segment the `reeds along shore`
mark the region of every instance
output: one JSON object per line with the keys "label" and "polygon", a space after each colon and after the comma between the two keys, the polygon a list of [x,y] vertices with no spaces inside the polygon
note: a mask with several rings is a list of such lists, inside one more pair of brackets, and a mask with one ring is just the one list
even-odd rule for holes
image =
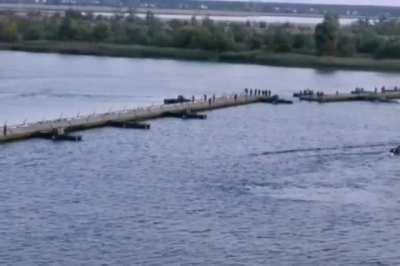
{"label": "reeds along shore", "polygon": [[109,56],[116,57],[145,58],[163,58],[185,60],[222,62],[255,64],[277,66],[335,69],[358,70],[391,71],[395,72],[400,71],[400,60],[380,59],[375,59],[368,57],[336,57],[320,56],[290,53],[273,53],[260,50],[241,52],[221,52],[191,49],[164,47],[160,47],[133,45],[123,45],[100,43],[70,42],[44,41],[37,41],[33,42],[0,43],[0,50],[9,50],[48,53],[55,53],[79,55]]}

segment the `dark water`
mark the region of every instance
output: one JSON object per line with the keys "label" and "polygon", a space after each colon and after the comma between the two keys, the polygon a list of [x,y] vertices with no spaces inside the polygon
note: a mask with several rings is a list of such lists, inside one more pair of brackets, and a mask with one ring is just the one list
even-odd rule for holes
{"label": "dark water", "polygon": [[[106,128],[84,132],[82,144],[56,143],[40,140],[9,144],[0,146],[0,264],[5,265],[316,265],[398,265],[400,261],[400,160],[387,154],[389,149],[400,143],[399,104],[347,103],[326,105],[299,103],[291,106],[252,105],[210,112],[205,121],[185,121],[170,119],[152,121],[151,131],[138,131]],[[313,70],[276,68],[257,66],[45,55],[1,52],[0,80],[0,115],[4,119],[10,116],[16,121],[26,116],[33,119],[51,110],[72,114],[85,103],[88,109],[154,103],[164,97],[183,92],[189,95],[212,91],[220,93],[243,87],[269,87],[285,96],[300,88],[325,88],[331,90],[355,86],[394,85],[400,81],[398,75],[362,72],[318,72]]]}

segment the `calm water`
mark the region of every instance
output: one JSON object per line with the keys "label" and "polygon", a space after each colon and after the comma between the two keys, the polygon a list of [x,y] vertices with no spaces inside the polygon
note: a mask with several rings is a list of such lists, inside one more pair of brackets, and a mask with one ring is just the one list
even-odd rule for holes
{"label": "calm water", "polygon": [[[150,132],[107,128],[83,132],[84,142],[77,144],[34,140],[0,146],[0,265],[304,265],[398,265],[400,261],[400,166],[398,158],[390,156],[387,151],[400,142],[399,104],[347,103],[325,105],[304,103],[289,106],[253,105],[210,112],[207,121],[185,121],[170,119],[153,121]],[[368,72],[323,72],[309,69],[281,68],[261,66],[183,62],[164,60],[141,60],[0,52],[0,121],[22,121],[97,111],[158,103],[162,98],[178,94],[229,93],[245,87],[271,88],[275,92],[288,97],[297,89],[312,88],[333,91],[339,88],[349,89],[355,86],[400,85],[399,75]]]}
{"label": "calm water", "polygon": [[[324,21],[322,17],[312,17],[290,16],[271,16],[266,15],[262,16],[223,16],[213,15],[208,17],[211,19],[217,21],[240,22],[244,23],[248,21],[257,23],[258,22],[263,22],[275,24],[276,23],[280,24],[285,23],[299,24],[308,25],[315,25]],[[174,19],[190,20],[192,16],[190,15],[168,14],[160,14],[156,16],[161,19],[169,20]],[[357,22],[357,18],[340,18],[340,25],[349,25],[355,22]],[[199,19],[205,19],[207,16],[195,16]],[[146,15],[138,15],[144,17]]]}
{"label": "calm water", "polygon": [[[238,16],[216,15],[212,15],[206,16],[197,14],[195,18],[202,20],[207,17],[215,21],[230,22],[239,22],[244,23],[248,21],[256,23],[259,22],[264,22],[274,24],[279,24],[286,23],[306,25],[315,25],[323,21],[323,17],[304,17],[300,16],[268,15],[262,15],[256,16],[252,15],[248,16]],[[192,17],[192,15],[182,14],[156,14],[156,17],[163,20],[170,20],[174,19],[185,20],[190,20]],[[357,22],[357,18],[340,18],[340,25],[349,25],[355,22]],[[110,16],[115,16],[115,13],[96,12],[95,15]],[[147,15],[140,13],[135,15],[144,19]]]}

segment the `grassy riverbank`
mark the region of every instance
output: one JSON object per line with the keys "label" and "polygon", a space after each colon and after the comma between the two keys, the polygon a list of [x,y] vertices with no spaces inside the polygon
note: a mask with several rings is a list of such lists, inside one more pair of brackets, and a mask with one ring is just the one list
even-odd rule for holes
{"label": "grassy riverbank", "polygon": [[73,42],[35,41],[33,42],[0,43],[0,50],[11,50],[35,52],[86,55],[140,58],[165,58],[185,60],[223,62],[246,63],[266,65],[296,67],[319,68],[344,69],[361,70],[392,71],[400,71],[400,60],[379,60],[367,57],[352,57],[348,58],[342,57],[323,57],[291,53],[270,53],[259,50],[248,52],[222,52],[220,53],[202,50],[173,48],[157,47],[133,45],[119,45],[102,43],[98,44],[93,43]]}

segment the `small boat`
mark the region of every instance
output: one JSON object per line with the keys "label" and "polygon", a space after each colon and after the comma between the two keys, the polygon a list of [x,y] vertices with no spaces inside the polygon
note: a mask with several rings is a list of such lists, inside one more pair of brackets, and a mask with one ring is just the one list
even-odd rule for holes
{"label": "small boat", "polygon": [[310,96],[314,95],[314,92],[312,90],[308,89],[306,90],[305,90],[293,93],[293,97],[299,98],[303,96]]}
{"label": "small boat", "polygon": [[281,99],[277,99],[272,102],[274,104],[293,104],[293,101],[289,100]]}
{"label": "small boat", "polygon": [[78,142],[82,141],[82,136],[78,135],[70,135],[63,131],[65,130],[61,128],[55,129],[57,128],[55,128],[50,131],[40,132],[35,133],[33,137],[44,139],[46,139],[56,141],[67,141]]}
{"label": "small boat", "polygon": [[276,104],[293,104],[293,101],[283,99],[279,98],[279,96],[278,95],[274,95],[274,96],[266,98],[266,99],[261,100],[262,102]]}
{"label": "small boat", "polygon": [[397,147],[390,150],[391,154],[396,155],[400,155],[400,146]]}
{"label": "small boat", "polygon": [[191,100],[184,97],[185,96],[180,95],[176,98],[170,98],[164,99],[164,104],[174,104],[187,102],[191,102]]}
{"label": "small boat", "polygon": [[194,112],[189,111],[185,111],[183,112],[166,112],[162,115],[165,117],[169,117],[185,119],[206,119],[207,117],[207,115],[205,114],[201,114]]}
{"label": "small boat", "polygon": [[82,141],[82,136],[76,135],[54,135],[50,138],[54,141],[67,141],[78,142]]}
{"label": "small boat", "polygon": [[108,125],[112,127],[121,128],[139,129],[150,129],[150,124],[136,122],[134,121],[124,121],[126,122],[120,121],[111,121],[107,123],[109,124]]}

